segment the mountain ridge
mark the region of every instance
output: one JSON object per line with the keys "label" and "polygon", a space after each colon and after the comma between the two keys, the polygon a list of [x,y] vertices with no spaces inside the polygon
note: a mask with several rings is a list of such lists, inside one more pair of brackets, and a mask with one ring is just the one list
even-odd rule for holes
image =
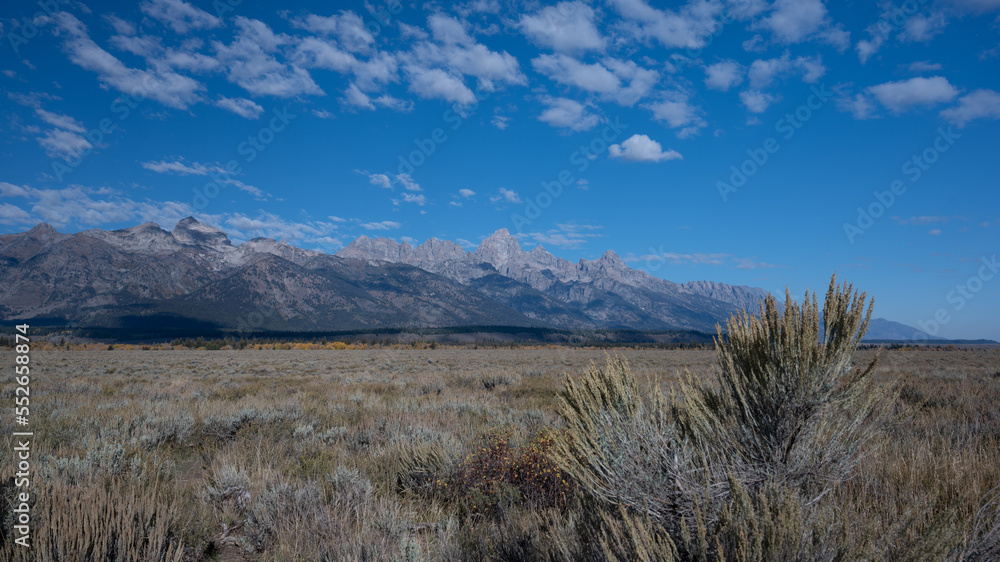
{"label": "mountain ridge", "polygon": [[[55,317],[77,325],[120,323],[126,318],[169,314],[215,324],[224,329],[324,330],[381,327],[436,327],[466,325],[501,325],[580,329],[691,330],[709,332],[740,308],[756,313],[767,290],[708,281],[677,283],[629,267],[615,251],[607,250],[598,259],[571,262],[537,246],[526,252],[508,229],[498,229],[470,252],[451,241],[432,238],[416,246],[386,238],[359,237],[332,255],[260,237],[235,245],[222,230],[186,216],[170,232],[151,222],[113,231],[94,229],[66,235],[43,222],[22,233],[0,235],[0,315],[9,319]],[[888,334],[920,336],[919,330],[881,319],[876,324]]]}

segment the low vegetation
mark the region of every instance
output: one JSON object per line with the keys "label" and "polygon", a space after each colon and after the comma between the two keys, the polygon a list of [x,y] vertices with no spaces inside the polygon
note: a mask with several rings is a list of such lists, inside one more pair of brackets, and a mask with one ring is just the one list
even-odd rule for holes
{"label": "low vegetation", "polygon": [[[2,481],[0,560],[254,560],[994,560],[1000,558],[1000,350],[855,350],[868,320],[866,296],[832,282],[821,309],[814,295],[801,302],[767,303],[760,316],[732,318],[715,351],[540,349],[146,350],[32,351],[32,429],[35,433],[31,552],[12,543],[13,480]],[[13,418],[0,416],[0,469],[13,474]],[[5,379],[0,399],[13,401],[13,385]]]}

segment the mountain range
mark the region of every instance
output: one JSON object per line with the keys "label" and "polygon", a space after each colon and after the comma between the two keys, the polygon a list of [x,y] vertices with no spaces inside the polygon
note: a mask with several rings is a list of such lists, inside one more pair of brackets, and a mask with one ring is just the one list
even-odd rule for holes
{"label": "mountain range", "polygon": [[[598,259],[571,263],[538,246],[527,252],[506,229],[497,230],[470,253],[454,242],[431,239],[415,247],[386,238],[359,237],[333,256],[260,237],[235,246],[224,232],[188,216],[168,232],[152,222],[116,231],[90,230],[72,234],[60,233],[44,222],[23,233],[0,235],[0,316],[5,320],[32,319],[54,325],[125,327],[154,323],[185,324],[234,330],[327,331],[394,327],[521,326],[575,329],[693,330],[707,332],[742,308],[756,313],[767,290],[706,281],[678,284],[629,267],[615,252],[608,250]],[[913,328],[879,318],[870,328],[868,339],[932,339]]]}

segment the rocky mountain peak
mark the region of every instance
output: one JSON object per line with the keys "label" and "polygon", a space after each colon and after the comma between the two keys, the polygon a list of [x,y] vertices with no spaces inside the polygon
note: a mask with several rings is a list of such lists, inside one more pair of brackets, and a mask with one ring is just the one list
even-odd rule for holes
{"label": "rocky mountain peak", "polygon": [[511,235],[506,228],[501,228],[495,232],[480,244],[473,254],[479,261],[489,263],[498,268],[507,263],[513,258],[520,255],[522,252],[520,245],[515,237]]}
{"label": "rocky mountain peak", "polygon": [[467,253],[457,244],[450,241],[441,240],[437,238],[430,238],[415,248],[414,253],[414,257],[420,262],[429,261],[433,263],[440,263],[446,261],[466,259]]}
{"label": "rocky mountain peak", "polygon": [[602,265],[614,269],[621,269],[627,267],[625,263],[616,252],[612,250],[608,250],[596,261]]}
{"label": "rocky mountain peak", "polygon": [[202,247],[219,251],[231,251],[235,249],[225,232],[200,222],[193,217],[189,216],[179,221],[172,231],[173,238],[182,244]]}
{"label": "rocky mountain peak", "polygon": [[41,222],[29,230],[25,233],[34,237],[43,237],[61,234],[50,225],[46,223]]}
{"label": "rocky mountain peak", "polygon": [[386,261],[394,263],[404,262],[411,256],[413,251],[409,244],[399,244],[388,238],[373,238],[366,236],[361,236],[337,253],[339,257],[376,261]]}

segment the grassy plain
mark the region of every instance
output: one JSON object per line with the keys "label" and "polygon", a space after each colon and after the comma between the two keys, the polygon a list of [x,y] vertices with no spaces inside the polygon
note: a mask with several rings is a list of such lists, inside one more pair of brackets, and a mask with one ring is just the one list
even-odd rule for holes
{"label": "grassy plain", "polygon": [[[559,439],[558,393],[567,377],[577,377],[592,363],[604,365],[604,350],[558,349],[470,349],[264,350],[32,351],[30,430],[35,432],[32,455],[32,550],[13,545],[14,448],[14,376],[5,376],[0,387],[0,469],[4,476],[0,560],[554,560],[577,558],[586,539],[579,524],[582,508],[574,484],[547,458],[551,439]],[[945,512],[958,541],[972,530],[987,492],[1000,485],[1000,349],[882,351],[876,378],[900,384],[896,418],[883,445],[864,458],[855,476],[837,491],[846,518],[867,520],[871,531],[911,522],[894,540],[917,540]],[[641,382],[668,390],[685,371],[708,380],[716,368],[713,350],[619,350]],[[0,352],[0,365],[14,365],[13,351]],[[866,362],[874,351],[859,351],[856,363]]]}

